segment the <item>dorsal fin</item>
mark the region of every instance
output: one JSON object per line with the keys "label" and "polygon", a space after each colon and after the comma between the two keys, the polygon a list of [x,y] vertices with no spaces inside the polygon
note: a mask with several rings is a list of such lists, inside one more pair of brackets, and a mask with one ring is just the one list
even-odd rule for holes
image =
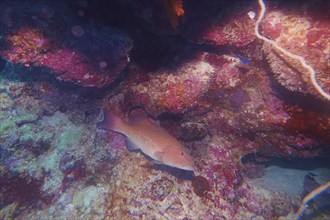
{"label": "dorsal fin", "polygon": [[155,121],[151,119],[146,116],[144,116],[138,115],[140,116],[135,116],[131,118],[130,117],[129,124],[136,125],[143,125],[155,127],[159,127],[159,124]]}
{"label": "dorsal fin", "polygon": [[152,128],[152,129],[157,131],[158,132],[163,134],[167,134],[168,136],[168,132],[163,128],[155,121],[149,118],[141,118],[140,120],[136,120],[132,125],[142,127],[147,127]]}
{"label": "dorsal fin", "polygon": [[146,122],[150,120],[147,116],[141,115],[136,115],[134,116],[129,119],[129,123],[132,124],[134,124],[146,121]]}

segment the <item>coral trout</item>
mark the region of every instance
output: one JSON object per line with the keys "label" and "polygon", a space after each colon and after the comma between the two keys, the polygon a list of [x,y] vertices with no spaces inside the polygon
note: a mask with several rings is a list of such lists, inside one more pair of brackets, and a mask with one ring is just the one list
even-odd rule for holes
{"label": "coral trout", "polygon": [[131,123],[128,123],[122,120],[110,111],[106,109],[103,110],[104,116],[103,120],[96,125],[100,128],[120,133],[126,136],[126,143],[128,150],[133,150],[138,149],[148,156],[157,161],[163,164],[181,169],[195,172],[196,169],[192,158],[183,145],[166,131],[155,123],[152,122],[146,118],[142,119],[135,119],[135,121]]}

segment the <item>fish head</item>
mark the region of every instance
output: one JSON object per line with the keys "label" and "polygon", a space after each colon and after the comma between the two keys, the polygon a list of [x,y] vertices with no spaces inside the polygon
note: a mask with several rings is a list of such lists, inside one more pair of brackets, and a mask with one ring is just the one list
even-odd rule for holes
{"label": "fish head", "polygon": [[196,168],[193,160],[189,153],[183,148],[180,148],[182,149],[178,149],[176,152],[172,152],[171,154],[164,155],[163,162],[168,165],[181,169],[195,172],[196,170]]}

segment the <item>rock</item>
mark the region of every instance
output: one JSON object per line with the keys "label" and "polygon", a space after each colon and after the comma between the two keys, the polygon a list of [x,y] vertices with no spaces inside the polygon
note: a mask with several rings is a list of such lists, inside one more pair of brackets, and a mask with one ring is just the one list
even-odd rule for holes
{"label": "rock", "polygon": [[[322,3],[318,3],[306,2],[302,4],[297,2],[289,4],[286,8],[280,8],[275,5],[269,5],[265,17],[262,22],[263,34],[270,39],[274,40],[279,46],[292,53],[302,57],[315,71],[316,77],[316,81],[326,93],[330,94],[330,82],[328,74],[330,70],[329,61],[330,54],[329,49],[329,44],[328,40],[330,36],[330,32],[329,28],[330,23],[328,10],[326,10]],[[310,72],[300,64],[297,60],[293,59],[282,53],[265,43],[263,48],[269,64],[274,74],[276,79],[281,85],[290,90],[306,94],[308,93],[320,98],[323,98],[316,90],[311,82]],[[322,1],[326,4],[326,1]]]}
{"label": "rock", "polygon": [[[1,2],[0,7],[6,9],[7,23],[1,23],[1,27],[3,28],[4,36],[1,43],[0,54],[3,58],[11,62],[18,63],[22,63],[27,67],[33,69],[37,66],[48,68],[59,79],[65,81],[69,81],[85,87],[104,87],[112,83],[117,77],[126,67],[130,61],[129,57],[129,53],[132,48],[132,41],[127,34],[115,28],[109,27],[104,27],[100,28],[86,24],[82,26],[73,26],[77,18],[67,13],[68,5],[61,1],[53,2],[51,7],[46,5],[50,14],[56,13],[56,16],[36,16],[36,14],[44,15],[45,9],[42,8],[38,9],[37,5],[43,5],[42,1],[37,1],[35,7],[29,7],[24,3],[20,3],[8,4],[8,2]],[[12,11],[19,11],[15,15],[15,23],[10,22],[13,16]]]}

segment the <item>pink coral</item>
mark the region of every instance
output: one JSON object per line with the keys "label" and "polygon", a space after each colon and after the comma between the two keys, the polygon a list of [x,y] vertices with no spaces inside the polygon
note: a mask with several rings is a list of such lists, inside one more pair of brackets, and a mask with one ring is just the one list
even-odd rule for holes
{"label": "pink coral", "polygon": [[[35,7],[31,7],[29,3],[15,2],[11,3],[7,2],[0,3],[0,11],[4,13],[0,20],[1,29],[4,36],[1,43],[0,54],[3,58],[11,62],[24,64],[32,69],[36,66],[47,67],[43,69],[51,70],[60,80],[69,81],[82,86],[89,87],[104,87],[112,83],[129,63],[129,53],[132,48],[132,41],[127,34],[117,29],[110,27],[97,27],[87,24],[79,26],[81,33],[74,32],[70,32],[71,28],[75,29],[76,26],[71,26],[74,21],[74,16],[66,14],[68,7],[63,1],[47,2],[36,1]],[[15,24],[10,20],[15,19]],[[15,16],[12,11],[16,11]]]}
{"label": "pink coral", "polygon": [[116,75],[110,75],[107,71],[92,65],[87,62],[88,58],[79,52],[69,49],[58,49],[60,50],[53,51],[46,54],[43,57],[37,64],[43,65],[48,67],[59,75],[56,77],[65,81],[70,81],[80,85],[87,86],[102,87],[111,83],[115,79]]}
{"label": "pink coral", "polygon": [[45,52],[49,49],[49,43],[47,39],[41,31],[35,28],[23,27],[17,31],[7,36],[7,39],[10,45],[9,50],[5,51],[1,51],[0,54],[4,55],[5,58],[13,62],[16,62],[28,64],[31,62],[34,62],[40,59]]}
{"label": "pink coral", "polygon": [[[114,81],[119,73],[125,68],[128,63],[128,58],[125,49],[118,49],[114,42],[114,46],[110,48],[104,46],[103,48],[108,49],[109,54],[102,57],[104,60],[98,62],[89,58],[95,55],[96,51],[87,51],[90,53],[84,53],[80,50],[68,48],[62,48],[49,40],[38,28],[32,28],[24,27],[9,35],[8,36],[9,49],[0,52],[5,58],[13,62],[24,63],[28,66],[31,64],[48,67],[57,74],[57,78],[66,81],[70,81],[82,86],[93,87],[104,87]],[[107,36],[103,38],[110,38]],[[106,64],[101,65],[102,62]]]}
{"label": "pink coral", "polygon": [[[253,31],[253,21],[246,15],[248,11],[244,10],[245,11],[241,11],[239,16],[236,15],[238,14],[232,15],[236,17],[231,17],[224,19],[220,21],[208,30],[202,38],[204,41],[214,43],[218,45],[233,45],[238,47],[242,47],[247,45],[252,42],[255,38]],[[237,12],[232,12],[235,13]]]}
{"label": "pink coral", "polygon": [[150,73],[150,81],[146,83],[143,83],[132,88],[133,95],[139,99],[134,102],[141,102],[146,101],[146,107],[149,112],[159,113],[167,110],[174,113],[178,113],[186,109],[192,108],[196,105],[198,100],[208,89],[213,71],[213,67],[208,63],[201,61],[190,61],[192,62],[185,63],[180,67],[173,71],[163,70],[151,75]]}
{"label": "pink coral", "polygon": [[[208,22],[202,21],[208,24],[203,24],[203,28],[200,28],[201,25],[199,20],[196,19],[188,24],[189,28],[185,28],[184,36],[192,40],[206,43],[210,43],[219,46],[227,45],[238,47],[243,47],[249,44],[254,41],[255,37],[254,32],[253,34],[254,21],[247,15],[249,11],[253,9],[249,4],[244,7],[235,5],[230,10],[219,15]],[[202,12],[198,11],[199,15]]]}

